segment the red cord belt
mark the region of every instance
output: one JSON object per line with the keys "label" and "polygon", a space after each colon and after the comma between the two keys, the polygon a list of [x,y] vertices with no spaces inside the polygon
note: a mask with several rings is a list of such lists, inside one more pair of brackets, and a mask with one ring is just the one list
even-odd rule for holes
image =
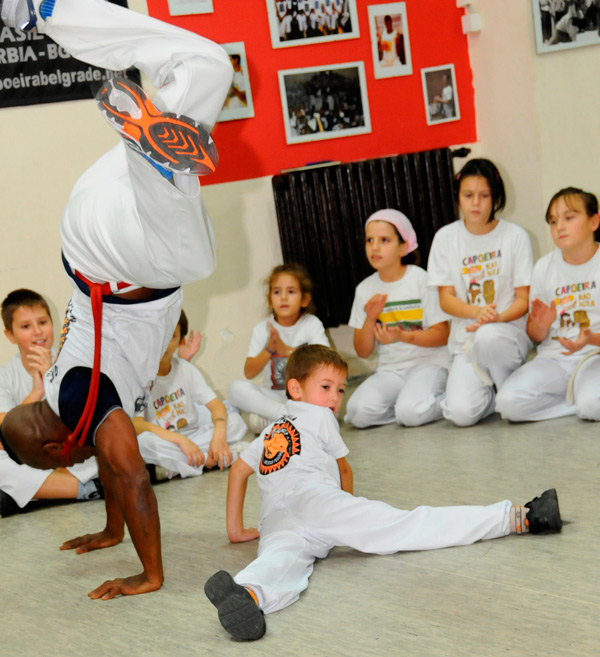
{"label": "red cord belt", "polygon": [[[79,272],[75,270],[75,275],[87,285],[89,289],[94,328],[94,356],[89,390],[85,406],[76,427],[68,436],[61,454],[68,457],[70,463],[70,452],[72,447],[76,442],[80,447],[84,444],[89,430],[95,409],[98,395],[100,375],[101,353],[102,325],[103,297],[113,294],[115,290],[109,282],[97,283],[89,280]],[[132,286],[128,283],[120,282],[116,284],[117,291]]]}

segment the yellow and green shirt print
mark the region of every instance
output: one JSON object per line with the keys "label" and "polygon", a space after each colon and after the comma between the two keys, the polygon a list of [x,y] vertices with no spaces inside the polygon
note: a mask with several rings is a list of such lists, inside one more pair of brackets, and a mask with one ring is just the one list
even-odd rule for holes
{"label": "yellow and green shirt print", "polygon": [[386,302],[384,309],[378,317],[379,321],[389,326],[398,326],[405,330],[423,330],[423,308],[421,299],[404,300],[390,301]]}

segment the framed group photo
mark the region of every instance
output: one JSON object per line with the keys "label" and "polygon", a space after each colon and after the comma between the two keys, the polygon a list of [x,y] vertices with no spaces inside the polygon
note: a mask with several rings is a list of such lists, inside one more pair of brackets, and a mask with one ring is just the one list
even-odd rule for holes
{"label": "framed group photo", "polygon": [[356,6],[356,0],[266,0],[272,44],[273,48],[277,48],[312,44],[359,37],[358,20]]}
{"label": "framed group photo", "polygon": [[405,2],[396,2],[391,4],[372,5],[368,7],[369,21],[373,56],[374,72],[375,78],[386,78],[413,74]]}
{"label": "framed group photo", "polygon": [[454,64],[445,65],[421,69],[427,124],[431,125],[459,120],[460,114]]}
{"label": "framed group photo", "polygon": [[600,44],[600,0],[532,0],[532,4],[537,51],[539,54],[568,49]]}
{"label": "framed group photo", "polygon": [[364,66],[364,62],[352,62],[348,63],[279,71],[279,79],[286,139],[288,144],[292,144],[371,133],[371,127]]}
{"label": "framed group photo", "polygon": [[221,45],[229,56],[234,70],[233,79],[222,109],[217,119],[218,122],[254,117],[254,111],[246,58],[245,47],[243,42],[234,42]]}

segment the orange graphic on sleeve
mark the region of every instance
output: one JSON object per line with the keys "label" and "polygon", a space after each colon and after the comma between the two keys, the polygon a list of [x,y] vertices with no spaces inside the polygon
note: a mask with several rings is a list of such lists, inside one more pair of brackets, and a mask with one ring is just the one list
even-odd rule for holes
{"label": "orange graphic on sleeve", "polygon": [[275,424],[269,433],[264,439],[264,448],[259,467],[259,473],[265,475],[280,470],[286,466],[292,456],[296,454],[300,454],[301,449],[299,433],[292,423],[288,421],[283,421]]}

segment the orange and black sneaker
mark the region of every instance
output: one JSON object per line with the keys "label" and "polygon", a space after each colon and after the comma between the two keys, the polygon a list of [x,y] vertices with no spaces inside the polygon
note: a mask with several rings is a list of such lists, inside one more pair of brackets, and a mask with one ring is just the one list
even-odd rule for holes
{"label": "orange and black sneaker", "polygon": [[206,175],[214,172],[218,163],[218,152],[210,135],[199,123],[188,117],[158,110],[141,87],[127,79],[120,77],[115,77],[103,83],[96,96],[96,102],[108,122],[119,132],[130,146],[169,171],[194,175]]}

